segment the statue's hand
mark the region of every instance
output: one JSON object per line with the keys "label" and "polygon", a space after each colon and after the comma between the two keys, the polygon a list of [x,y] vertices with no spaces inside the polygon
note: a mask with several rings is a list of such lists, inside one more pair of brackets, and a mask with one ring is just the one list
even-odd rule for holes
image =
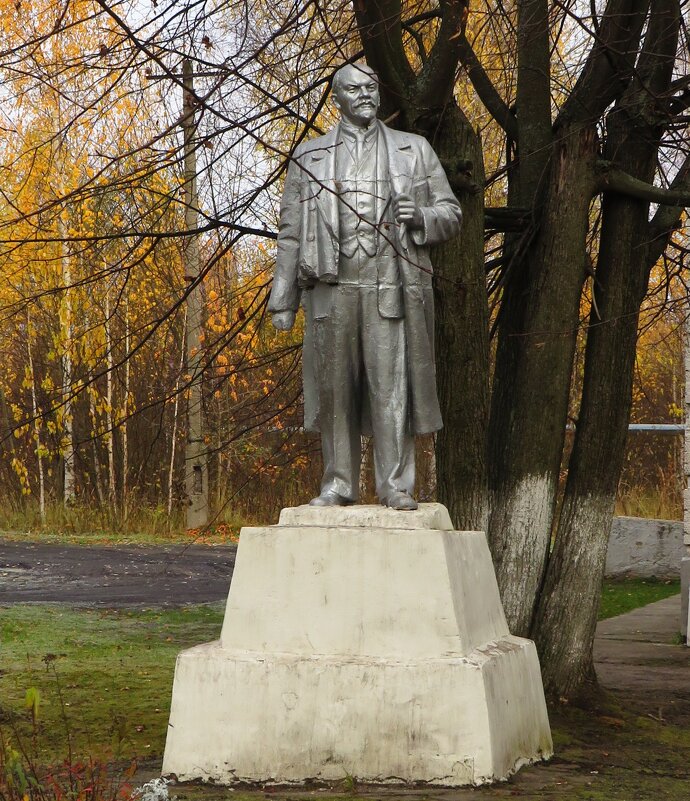
{"label": "statue's hand", "polygon": [[424,219],[421,210],[410,195],[404,194],[398,194],[393,199],[393,209],[396,221],[399,223],[404,223],[411,229],[422,229],[424,226]]}
{"label": "statue's hand", "polygon": [[272,314],[272,321],[275,328],[279,330],[288,331],[293,327],[297,313],[291,310],[286,311],[274,312]]}

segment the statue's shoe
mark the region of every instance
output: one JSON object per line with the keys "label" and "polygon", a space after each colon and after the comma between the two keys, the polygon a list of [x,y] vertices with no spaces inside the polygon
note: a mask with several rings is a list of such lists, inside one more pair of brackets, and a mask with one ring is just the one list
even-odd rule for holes
{"label": "statue's shoe", "polygon": [[398,510],[411,511],[418,509],[418,505],[414,498],[406,492],[402,491],[394,491],[384,498],[381,499],[381,505]]}
{"label": "statue's shoe", "polygon": [[354,503],[353,499],[346,498],[331,490],[328,490],[323,492],[318,496],[312,499],[309,503],[309,505],[318,507],[333,506],[343,506],[350,505]]}

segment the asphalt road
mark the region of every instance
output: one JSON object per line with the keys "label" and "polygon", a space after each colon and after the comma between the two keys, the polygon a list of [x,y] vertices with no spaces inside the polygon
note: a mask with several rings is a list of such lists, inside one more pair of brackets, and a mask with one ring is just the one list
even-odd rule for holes
{"label": "asphalt road", "polygon": [[235,560],[236,546],[201,546],[137,547],[75,546],[25,542],[8,542],[0,540],[0,605],[56,602],[78,606],[109,608],[138,607],[173,607],[193,603],[221,601],[226,599]]}

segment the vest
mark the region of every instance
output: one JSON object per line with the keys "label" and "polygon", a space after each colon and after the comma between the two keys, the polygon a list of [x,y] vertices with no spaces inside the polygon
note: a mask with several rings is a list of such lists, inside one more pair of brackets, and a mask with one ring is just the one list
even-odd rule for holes
{"label": "vest", "polygon": [[377,255],[380,242],[378,227],[381,221],[382,212],[390,196],[390,185],[386,169],[387,159],[378,130],[374,130],[373,135],[365,136],[364,141],[360,141],[360,152],[357,153],[355,138],[352,133],[344,133],[336,153],[336,184],[338,191],[340,250],[341,255],[351,259],[360,249],[368,258]]}

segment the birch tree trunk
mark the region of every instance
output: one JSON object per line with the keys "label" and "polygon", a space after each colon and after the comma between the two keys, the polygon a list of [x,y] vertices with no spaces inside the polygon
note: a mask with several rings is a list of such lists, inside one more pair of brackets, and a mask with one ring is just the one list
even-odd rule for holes
{"label": "birch tree trunk", "polygon": [[[60,320],[62,332],[62,438],[61,447],[63,462],[63,499],[66,506],[74,505],[76,498],[75,451],[73,420],[73,369],[72,356],[73,322],[71,289],[72,279],[70,257],[66,241],[61,243],[61,258],[63,295],[60,312]],[[66,237],[66,228],[62,219],[60,228],[62,237]]]}
{"label": "birch tree trunk", "polygon": [[115,465],[115,434],[113,408],[114,400],[113,384],[114,372],[114,358],[111,331],[110,288],[108,284],[105,291],[105,315],[104,326],[106,357],[106,412],[107,436],[106,441],[108,457],[108,498],[112,511],[116,511],[117,503]]}
{"label": "birch tree trunk", "polygon": [[121,425],[122,435],[122,474],[121,478],[122,494],[122,500],[121,504],[123,521],[127,519],[129,507],[129,426],[131,365],[130,364],[131,355],[129,307],[129,297],[126,295],[124,306],[125,345],[124,364],[124,371],[125,375],[124,382],[123,421]]}
{"label": "birch tree trunk", "polygon": [[43,454],[43,447],[41,439],[41,419],[39,411],[36,383],[36,379],[32,346],[32,328],[30,312],[30,307],[27,305],[27,341],[28,363],[31,385],[32,409],[32,414],[34,422],[34,437],[36,448],[39,491],[39,510],[42,523],[45,523],[46,518],[45,495],[45,480]]}
{"label": "birch tree trunk", "polygon": [[99,504],[103,506],[105,502],[105,494],[103,489],[101,464],[98,451],[98,432],[100,427],[98,424],[98,414],[95,402],[95,391],[93,387],[89,387],[88,391],[89,403],[89,416],[92,426],[91,447],[93,463],[94,481]]}

